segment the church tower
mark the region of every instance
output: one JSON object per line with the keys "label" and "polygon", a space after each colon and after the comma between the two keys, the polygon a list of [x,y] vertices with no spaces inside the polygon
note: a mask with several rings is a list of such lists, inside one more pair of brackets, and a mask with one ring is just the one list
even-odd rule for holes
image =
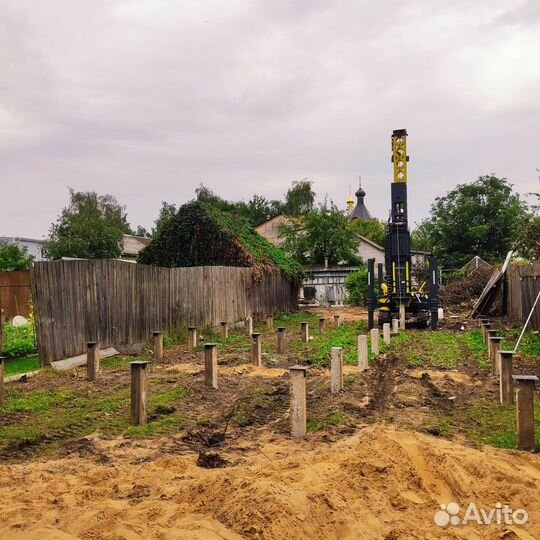
{"label": "church tower", "polygon": [[350,214],[349,219],[352,221],[360,220],[361,221],[365,221],[372,220],[373,218],[370,213],[365,204],[364,200],[366,193],[363,189],[361,185],[361,179],[360,177],[359,187],[355,194],[357,199],[356,205]]}

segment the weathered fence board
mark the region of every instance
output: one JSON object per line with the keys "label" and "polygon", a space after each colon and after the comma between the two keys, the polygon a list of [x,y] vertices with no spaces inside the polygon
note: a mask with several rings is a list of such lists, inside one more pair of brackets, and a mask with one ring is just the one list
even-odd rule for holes
{"label": "weathered fence board", "polygon": [[[508,293],[507,302],[507,311],[510,319],[517,322],[525,322],[537,296],[540,291],[540,260],[528,265],[521,265],[515,264],[509,267],[507,274],[507,289]],[[530,329],[535,330],[540,330],[540,308],[538,305],[530,321]]]}
{"label": "weathered fence board", "polygon": [[297,287],[280,273],[264,273],[261,281],[255,282],[251,268],[218,267],[162,268],[112,260],[68,261],[40,262],[34,264],[31,271],[32,294],[36,315],[38,348],[43,364],[80,354],[86,351],[86,341],[100,341],[102,347],[125,348],[147,342],[153,329],[166,331],[191,325],[201,327],[218,326],[221,321],[238,322],[249,316],[261,317],[281,311],[292,311],[296,309]]}
{"label": "weathered fence board", "polygon": [[4,272],[3,270],[0,274],[0,306],[4,311],[5,318],[11,318],[17,315],[28,316],[30,312],[30,308],[29,303],[31,299],[30,278],[30,271],[14,271]]}

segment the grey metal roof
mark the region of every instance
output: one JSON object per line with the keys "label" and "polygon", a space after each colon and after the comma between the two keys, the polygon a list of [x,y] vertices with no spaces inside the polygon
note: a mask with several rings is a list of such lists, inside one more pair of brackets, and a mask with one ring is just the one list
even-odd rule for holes
{"label": "grey metal roof", "polygon": [[373,218],[366,206],[364,201],[365,195],[365,191],[360,186],[355,194],[357,198],[357,203],[350,215],[350,220],[360,220],[365,221],[372,220]]}

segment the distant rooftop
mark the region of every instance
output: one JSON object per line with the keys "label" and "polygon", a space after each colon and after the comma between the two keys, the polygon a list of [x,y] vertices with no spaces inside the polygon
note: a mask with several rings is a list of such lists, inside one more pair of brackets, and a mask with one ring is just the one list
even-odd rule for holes
{"label": "distant rooftop", "polygon": [[360,184],[358,189],[355,194],[357,201],[356,205],[352,211],[349,217],[352,222],[357,220],[362,221],[368,221],[373,219],[373,218],[366,206],[364,200],[366,193]]}

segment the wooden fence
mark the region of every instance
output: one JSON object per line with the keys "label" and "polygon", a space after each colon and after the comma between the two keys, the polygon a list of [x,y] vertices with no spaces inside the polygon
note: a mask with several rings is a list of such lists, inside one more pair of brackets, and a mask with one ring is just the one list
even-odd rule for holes
{"label": "wooden fence", "polygon": [[39,262],[33,265],[31,272],[32,295],[34,303],[37,328],[38,348],[42,364],[80,354],[86,350],[86,341],[99,340],[102,347],[114,346],[120,349],[146,343],[152,330],[170,330],[192,325],[200,327],[217,326],[222,321],[233,323],[245,320],[249,316],[261,316],[282,311],[295,311],[297,304],[298,288],[280,273],[265,273],[260,281],[254,281],[252,268],[214,267],[165,268],[148,266],[113,260],[69,261]]}
{"label": "wooden fence", "polygon": [[[511,320],[524,323],[526,320],[537,296],[540,291],[540,261],[527,265],[523,265],[513,264],[508,268],[506,280],[507,294],[506,302],[508,315]],[[530,322],[530,329],[535,330],[540,330],[540,305],[537,305]]]}
{"label": "wooden fence", "polygon": [[6,272],[2,271],[0,274],[0,308],[4,310],[5,317],[9,319],[17,315],[28,316],[30,312],[30,307],[29,303],[31,299],[30,276],[30,271],[14,271]]}

